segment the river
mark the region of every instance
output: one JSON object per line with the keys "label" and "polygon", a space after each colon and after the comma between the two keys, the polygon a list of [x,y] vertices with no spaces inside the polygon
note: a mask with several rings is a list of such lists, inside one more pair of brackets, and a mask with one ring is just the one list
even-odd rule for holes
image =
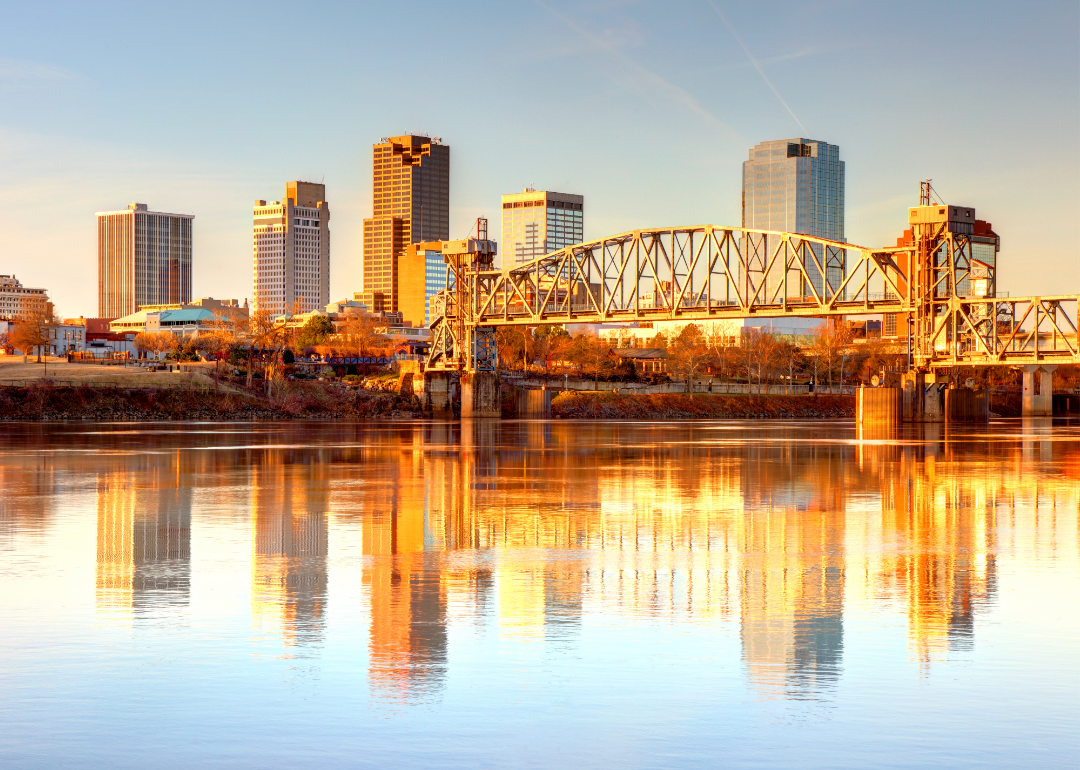
{"label": "river", "polygon": [[1074,768],[1080,747],[1080,427],[1043,420],[1002,420],[976,428],[909,427],[902,441],[857,441],[852,421],[574,422],[6,423],[0,447],[0,765],[6,768],[77,767],[772,768]]}

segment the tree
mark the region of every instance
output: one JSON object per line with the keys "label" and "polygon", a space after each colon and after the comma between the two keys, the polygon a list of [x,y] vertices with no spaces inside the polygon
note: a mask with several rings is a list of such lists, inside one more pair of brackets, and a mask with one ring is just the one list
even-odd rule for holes
{"label": "tree", "polygon": [[700,327],[696,324],[691,323],[686,326],[675,340],[670,352],[670,365],[673,371],[685,380],[688,392],[692,393],[692,386],[693,378],[710,360],[712,356]]}
{"label": "tree", "polygon": [[388,342],[388,338],[377,331],[378,326],[376,321],[369,317],[361,316],[350,316],[342,327],[337,340],[337,346],[343,353],[363,358],[385,347]]}
{"label": "tree", "polygon": [[301,329],[295,343],[295,347],[299,350],[325,344],[329,336],[334,333],[334,326],[329,317],[324,315],[313,315]]}
{"label": "tree", "polygon": [[777,353],[778,359],[787,371],[787,393],[791,395],[795,370],[802,367],[803,356],[800,349],[793,340],[786,338],[781,338],[776,341],[778,346]]}
{"label": "tree", "polygon": [[252,311],[249,315],[247,327],[249,344],[248,351],[247,387],[252,387],[253,381],[254,350],[256,346],[265,349],[273,346],[281,336],[282,327],[276,323],[274,318],[268,310],[260,308]]}
{"label": "tree", "polygon": [[507,369],[512,368],[514,362],[521,358],[524,363],[526,356],[526,351],[524,334],[528,334],[526,329],[524,333],[518,330],[507,328],[496,329],[496,347],[501,366]]}
{"label": "tree", "polygon": [[598,381],[601,373],[606,373],[613,368],[609,347],[597,337],[586,334],[581,334],[574,338],[569,353],[570,360],[581,368],[582,373],[592,372],[594,379],[594,387],[598,387]]}
{"label": "tree", "polygon": [[45,363],[47,372],[47,346],[51,343],[53,330],[61,323],[52,302],[42,302],[34,305],[29,309],[20,313],[16,318],[14,328],[10,335],[10,341],[13,346],[23,351],[25,357],[32,351],[36,351],[38,363],[42,362],[42,351],[44,350],[46,359]]}
{"label": "tree", "polygon": [[827,375],[830,388],[833,383],[833,375],[839,365],[841,366],[847,362],[844,358],[847,347],[853,339],[853,330],[841,320],[837,320],[826,322],[816,327],[813,341],[810,348],[814,357],[815,369],[815,383],[817,382],[819,371]]}
{"label": "tree", "polygon": [[534,332],[534,354],[536,358],[542,360],[546,369],[550,370],[553,362],[564,359],[572,343],[571,337],[562,326],[554,325],[539,325]]}

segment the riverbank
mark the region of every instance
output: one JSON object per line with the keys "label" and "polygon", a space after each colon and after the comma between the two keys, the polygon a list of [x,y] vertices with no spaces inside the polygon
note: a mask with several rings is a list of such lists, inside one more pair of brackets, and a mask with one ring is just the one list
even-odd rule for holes
{"label": "riverbank", "polygon": [[702,419],[808,419],[853,418],[855,414],[855,397],[834,395],[747,395],[678,394],[630,395],[607,393],[562,392],[552,400],[552,417],[564,419],[668,419],[679,420]]}
{"label": "riverbank", "polygon": [[0,387],[0,420],[101,420],[105,421],[188,420],[270,420],[293,419],[408,419],[423,416],[416,398],[388,392],[376,392],[317,383],[290,384],[277,398],[269,398],[233,388],[210,391],[177,387],[124,387],[58,386],[45,381],[26,387]]}

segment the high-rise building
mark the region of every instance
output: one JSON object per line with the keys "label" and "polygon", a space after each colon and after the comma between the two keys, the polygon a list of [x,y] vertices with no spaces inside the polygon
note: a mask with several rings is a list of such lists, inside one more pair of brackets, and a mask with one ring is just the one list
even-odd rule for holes
{"label": "high-rise building", "polygon": [[98,233],[98,259],[99,317],[114,318],[130,315],[145,305],[185,303],[192,299],[192,232],[193,216],[148,211],[147,204],[133,203],[126,210],[97,213]]}
{"label": "high-rise building", "polygon": [[538,191],[526,188],[522,193],[502,195],[502,252],[505,256],[507,266],[530,261],[546,254],[583,241],[583,196],[556,192]]}
{"label": "high-rise building", "polygon": [[[839,159],[839,146],[814,140],[797,138],[762,142],[750,150],[749,158],[743,165],[742,227],[796,233],[845,242],[844,201],[845,163]],[[818,258],[826,264],[830,284],[834,290],[842,281],[844,267],[841,256],[818,254]],[[805,266],[811,282],[820,294],[823,287],[819,269],[811,262]],[[765,250],[771,254],[772,244],[767,244]]]}
{"label": "high-rise building", "polygon": [[839,146],[813,140],[799,138],[763,142],[750,150],[749,159],[743,163],[742,227],[798,233],[844,242],[844,199],[845,165],[839,158]]}
{"label": "high-rise building", "polygon": [[410,134],[388,138],[373,146],[373,217],[364,220],[363,302],[374,312],[399,313],[401,281],[399,261],[410,244],[449,239],[449,147],[439,139]]}
{"label": "high-rise building", "polygon": [[330,214],[323,184],[294,181],[287,183],[284,201],[256,200],[253,209],[253,236],[254,308],[275,315],[290,313],[303,313],[322,308],[329,302],[330,236],[328,227]]}

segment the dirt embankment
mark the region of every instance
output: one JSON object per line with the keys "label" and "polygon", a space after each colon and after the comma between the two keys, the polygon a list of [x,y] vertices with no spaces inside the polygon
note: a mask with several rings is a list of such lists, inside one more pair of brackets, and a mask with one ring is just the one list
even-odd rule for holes
{"label": "dirt embankment", "polygon": [[416,398],[389,393],[310,384],[295,388],[275,399],[249,393],[200,391],[177,388],[60,386],[43,383],[25,387],[0,387],[0,420],[257,420],[309,418],[409,418],[422,416]]}
{"label": "dirt embankment", "polygon": [[564,392],[555,397],[552,403],[552,414],[554,418],[573,419],[589,418],[600,419],[718,419],[727,418],[806,419],[851,418],[855,416],[855,396],[812,395],[808,396],[758,395],[750,397],[743,395],[661,394],[645,395],[633,395],[606,393]]}

